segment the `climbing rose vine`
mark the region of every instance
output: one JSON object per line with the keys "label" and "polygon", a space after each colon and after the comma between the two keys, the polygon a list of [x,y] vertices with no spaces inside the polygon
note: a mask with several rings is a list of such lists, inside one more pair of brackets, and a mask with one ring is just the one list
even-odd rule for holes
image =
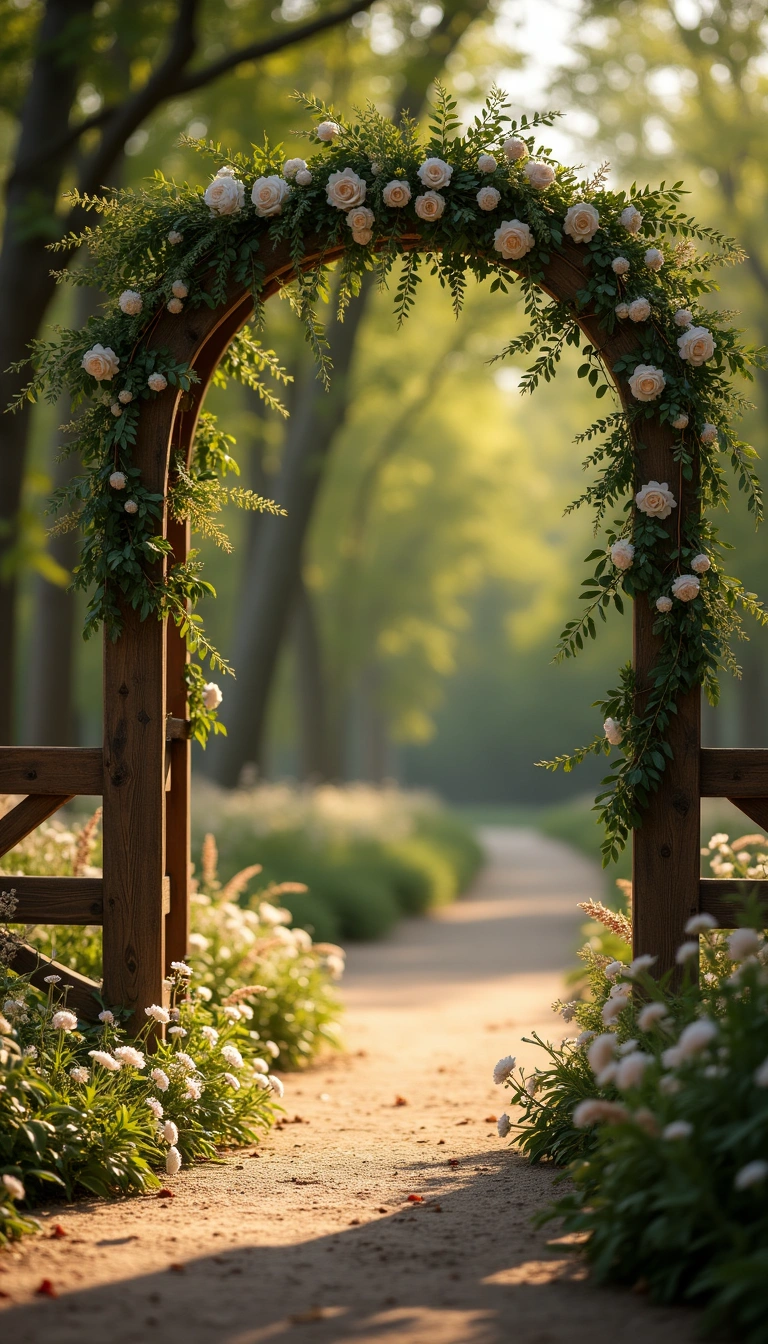
{"label": "climbing rose vine", "polygon": [[[152,341],[158,315],[223,305],[233,285],[251,291],[258,328],[269,253],[277,245],[290,251],[296,277],[286,287],[327,384],[330,374],[327,339],[315,312],[331,257],[338,262],[337,305],[342,313],[371,269],[385,285],[400,264],[393,305],[399,322],[410,314],[425,260],[460,312],[469,275],[505,294],[518,285],[530,325],[498,357],[534,355],[520,386],[525,394],[552,377],[567,346],[584,351],[579,374],[614,405],[576,440],[592,445],[583,467],[596,477],[571,507],[590,506],[602,540],[586,560],[595,565],[583,588],[584,611],[562,631],[557,657],[575,656],[610,609],[642,593],[655,609],[660,648],[649,691],[639,701],[629,665],[599,708],[607,726],[587,747],[542,765],[570,770],[588,755],[619,750],[596,806],[606,827],[605,861],[617,856],[672,755],[665,735],[679,696],[700,685],[715,703],[720,668],[738,671],[730,645],[744,609],[763,623],[768,619],[756,597],[722,571],[720,547],[708,511],[729,498],[722,464],[728,462],[757,519],[763,514],[752,448],[739,440],[734,427],[746,403],[732,382],[765,362],[703,298],[713,289],[712,268],[742,259],[737,244],[717,231],[700,227],[679,208],[683,184],[614,192],[601,172],[586,181],[555,161],[537,137],[557,113],[514,121],[497,89],[463,135],[452,99],[438,86],[427,141],[407,117],[396,126],[369,107],[351,123],[314,98],[299,99],[316,123],[305,134],[315,153],[291,160],[266,143],[249,157],[200,142],[186,141],[215,164],[205,190],[155,178],[140,189],[77,201],[102,219],[81,236],[89,264],[60,278],[97,286],[110,300],[83,328],[32,346],[33,378],[22,396],[54,401],[66,390],[77,412],[68,443],[85,468],[53,501],[65,513],[57,528],[79,527],[85,540],[73,584],[90,592],[85,634],[102,625],[117,639],[127,603],[146,617],[173,617],[194,652],[222,671],[230,671],[190,609],[210,589],[195,554],[175,564],[161,529],[163,509],[228,547],[216,515],[224,504],[276,510],[272,502],[220,482],[235,467],[228,439],[204,413],[191,462],[173,461],[167,499],[147,491],[131,458],[139,420],[148,399],[177,396],[196,382],[195,370]],[[236,375],[284,414],[268,380],[287,376],[247,327],[234,339],[217,373],[219,382]],[[651,418],[674,429],[675,481],[639,480],[643,427]],[[195,662],[187,672],[193,730],[200,741],[223,728],[216,717],[220,696]],[[541,288],[549,262],[567,246],[583,258],[583,284],[573,301],[547,299]],[[615,359],[610,372],[579,326],[580,317],[609,335],[622,326],[632,333],[632,352]],[[702,510],[678,508],[683,489],[697,498]]]}

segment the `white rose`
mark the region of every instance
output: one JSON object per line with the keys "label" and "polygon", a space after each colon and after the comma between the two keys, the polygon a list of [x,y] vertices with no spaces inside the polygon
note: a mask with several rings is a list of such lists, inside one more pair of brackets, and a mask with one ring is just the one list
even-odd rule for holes
{"label": "white rose", "polygon": [[629,316],[629,306],[625,301],[616,305],[615,312],[616,316],[621,320],[627,319]]}
{"label": "white rose", "polygon": [[483,154],[478,157],[477,166],[478,170],[483,173],[491,173],[495,171],[498,165],[496,158],[490,154]]}
{"label": "white rose", "polygon": [[130,290],[125,290],[120,296],[118,301],[121,311],[128,315],[136,315],[141,312],[143,305],[141,294],[136,291]]}
{"label": "white rose", "polygon": [[658,398],[666,385],[666,380],[663,371],[652,366],[640,364],[636,367],[629,380],[629,385],[635,399],[645,402],[649,402]]}
{"label": "white rose", "polygon": [[615,257],[611,264],[613,272],[620,276],[626,274],[630,268],[630,263],[628,259],[622,256]]}
{"label": "white rose", "polygon": [[273,217],[281,213],[284,200],[289,196],[291,188],[288,182],[277,174],[257,179],[252,188],[251,199],[259,216],[263,218]]}
{"label": "white rose", "polygon": [[132,516],[138,512],[138,504],[135,500],[129,499],[124,503],[124,511]]}
{"label": "white rose", "polygon": [[526,166],[524,171],[532,187],[538,190],[543,190],[549,187],[555,179],[555,170],[548,164],[537,161],[531,161]]}
{"label": "white rose", "polygon": [[508,221],[503,221],[494,234],[494,248],[506,259],[518,260],[527,254],[534,246],[535,240],[528,224],[515,219]]}
{"label": "white rose", "polygon": [[445,204],[445,198],[436,191],[429,191],[415,199],[415,210],[418,217],[425,221],[430,222],[440,218],[444,212]]}
{"label": "white rose", "polygon": [[218,708],[222,702],[223,696],[220,687],[215,683],[208,683],[204,685],[202,695],[204,707],[208,710],[214,710]]}
{"label": "white rose", "polygon": [[603,726],[605,735],[611,745],[618,746],[622,742],[624,734],[621,724],[609,716],[605,721]]}
{"label": "white rose", "polygon": [[489,186],[485,186],[478,190],[476,197],[480,209],[486,211],[492,211],[497,207],[501,198],[500,193],[496,188]]}
{"label": "white rose", "polygon": [[503,152],[508,161],[515,162],[527,157],[529,152],[528,147],[523,140],[515,136],[506,138],[503,144]]}
{"label": "white rose", "polygon": [[711,333],[707,328],[698,326],[690,326],[677,340],[680,357],[694,367],[698,367],[712,357],[716,348],[716,344]]}
{"label": "white rose", "polygon": [[641,296],[631,301],[629,305],[629,316],[631,320],[638,323],[646,320],[650,316],[651,308],[649,300],[645,297]]}
{"label": "white rose", "polygon": [[299,171],[307,168],[306,161],[300,158],[292,158],[286,160],[284,164],[283,175],[285,179],[293,179]]}
{"label": "white rose", "polygon": [[447,186],[450,182],[453,170],[452,166],[441,159],[436,157],[430,157],[420,167],[417,174],[423,185],[430,189],[437,189]]}
{"label": "white rose", "polygon": [[221,216],[228,216],[239,212],[243,208],[245,193],[245,188],[243,183],[234,177],[234,170],[230,168],[222,168],[216,175],[205,191],[203,199],[213,214]]}
{"label": "white rose", "polygon": [[691,568],[695,574],[700,575],[707,572],[711,567],[711,561],[708,555],[704,553],[700,553],[695,556],[691,562]]}
{"label": "white rose", "polygon": [[363,229],[359,230],[354,230],[352,235],[354,243],[361,245],[367,245],[371,242],[373,235],[373,231],[370,229]]}
{"label": "white rose", "polygon": [[391,208],[401,208],[407,205],[411,198],[412,193],[410,185],[407,181],[395,179],[389,182],[383,189],[382,197],[385,205]]}
{"label": "white rose", "polygon": [[636,234],[639,230],[642,223],[643,216],[634,205],[628,205],[623,210],[620,216],[620,224],[631,234]]}
{"label": "white rose", "polygon": [[123,472],[115,471],[109,476],[109,484],[112,489],[121,490],[125,488],[127,483],[127,477]]}
{"label": "white rose", "polygon": [[698,577],[694,575],[683,575],[677,576],[672,585],[672,595],[682,601],[687,602],[694,600],[699,595],[700,589],[700,581]]}
{"label": "white rose", "polygon": [[148,376],[148,385],[150,389],[156,392],[162,392],[167,386],[167,380],[161,373],[155,372]]}
{"label": "white rose", "polygon": [[173,297],[166,306],[168,311],[176,316],[182,311],[184,306],[181,299]]}
{"label": "white rose", "polygon": [[355,232],[370,231],[374,222],[374,212],[366,206],[352,208],[348,213],[346,218],[348,226]]}
{"label": "white rose", "polygon": [[118,371],[119,365],[119,359],[110,347],[105,347],[97,343],[82,356],[81,367],[98,381],[110,381]]}
{"label": "white rose", "polygon": [[340,132],[340,127],[335,121],[327,120],[318,124],[316,131],[317,139],[328,144],[333,141]]}
{"label": "white rose", "polygon": [[295,178],[296,183],[301,186],[308,186],[312,183],[313,177],[312,173],[308,169],[304,168],[297,171]]}
{"label": "white rose", "polygon": [[689,422],[689,416],[685,413],[681,413],[671,422],[674,429],[682,430],[686,428]]}
{"label": "white rose", "polygon": [[703,443],[708,444],[715,442],[718,437],[718,428],[713,424],[709,423],[705,423],[702,427],[700,436]]}
{"label": "white rose", "polygon": [[365,199],[367,189],[365,181],[356,174],[351,167],[346,167],[343,171],[332,173],[329,177],[326,186],[326,192],[328,203],[338,209],[345,211],[362,204]]}
{"label": "white rose", "polygon": [[664,263],[664,255],[662,251],[656,248],[648,248],[644,255],[644,261],[646,266],[653,271],[657,271],[661,269]]}
{"label": "white rose", "polygon": [[673,319],[676,325],[683,327],[690,326],[693,320],[693,315],[691,311],[687,309],[680,309],[675,312]]}
{"label": "white rose", "polygon": [[563,226],[565,232],[577,243],[588,242],[593,238],[599,226],[599,214],[595,207],[588,203],[581,202],[570,207],[566,213]]}
{"label": "white rose", "polygon": [[665,519],[670,515],[673,508],[678,506],[666,482],[660,483],[653,479],[640,489],[635,496],[635,502],[638,508],[647,515],[661,519]]}
{"label": "white rose", "polygon": [[671,598],[665,595],[661,595],[657,600],[655,604],[657,610],[661,613],[668,613],[672,608],[673,604]]}
{"label": "white rose", "polygon": [[129,404],[133,399],[133,394],[129,390],[125,389],[118,393],[118,401],[122,404]]}
{"label": "white rose", "polygon": [[610,556],[613,563],[619,570],[627,570],[632,566],[635,552],[635,548],[633,544],[626,539],[621,538],[614,542],[610,548]]}
{"label": "white rose", "polygon": [[176,298],[183,299],[187,297],[189,292],[188,287],[184,281],[177,279],[172,283],[172,293]]}

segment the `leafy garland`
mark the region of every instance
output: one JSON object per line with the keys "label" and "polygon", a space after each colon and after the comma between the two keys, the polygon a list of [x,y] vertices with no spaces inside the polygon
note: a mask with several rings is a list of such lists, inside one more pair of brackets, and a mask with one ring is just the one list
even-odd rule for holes
{"label": "leafy garland", "polygon": [[[720,667],[739,673],[729,641],[742,637],[740,607],[765,624],[768,616],[754,594],[723,573],[716,530],[702,512],[728,500],[723,463],[728,460],[758,522],[763,514],[753,448],[737,439],[731,426],[747,405],[730,380],[764,364],[764,351],[744,347],[727,314],[701,308],[714,265],[739,262],[743,255],[731,239],[698,225],[679,209],[682,184],[615,192],[606,187],[604,169],[585,182],[536,142],[535,131],[554,122],[556,112],[513,121],[498,89],[462,136],[453,100],[439,86],[426,144],[408,117],[395,126],[369,106],[350,124],[321,102],[296,95],[317,123],[307,135],[320,149],[310,160],[288,160],[267,142],[250,157],[226,153],[213,142],[186,142],[223,166],[205,190],[169,182],[159,173],[143,188],[76,202],[101,216],[101,224],[55,246],[85,245],[89,264],[60,278],[97,287],[112,297],[81,331],[58,331],[56,341],[34,343],[34,377],[19,398],[55,400],[66,390],[81,412],[70,427],[69,451],[78,454],[85,469],[54,497],[53,508],[68,510],[57,528],[79,527],[85,539],[73,586],[90,591],[85,636],[102,626],[118,638],[126,602],[146,616],[173,617],[193,651],[222,671],[232,671],[208,640],[194,605],[211,590],[194,551],[185,564],[156,565],[171,547],[157,532],[165,501],[145,489],[130,457],[143,402],[171,385],[186,389],[197,379],[193,369],[147,342],[160,311],[222,304],[232,279],[252,292],[257,327],[262,317],[262,241],[288,244],[298,275],[283,292],[303,321],[324,382],[330,375],[327,339],[315,306],[328,292],[328,267],[322,263],[302,275],[306,237],[320,235],[329,251],[342,245],[335,299],[341,316],[369,269],[384,287],[399,258],[403,263],[394,297],[399,322],[409,316],[425,264],[449,292],[458,315],[470,274],[504,293],[519,285],[529,326],[499,357],[536,354],[521,384],[525,393],[553,377],[566,346],[584,349],[580,371],[600,398],[615,390],[598,350],[584,340],[577,317],[588,312],[609,335],[621,321],[634,323],[640,351],[616,361],[613,372],[628,382],[627,409],[614,409],[578,437],[593,446],[583,465],[597,476],[571,508],[589,505],[606,540],[586,558],[595,567],[584,585],[584,611],[561,634],[557,658],[574,657],[622,597],[645,593],[659,611],[653,628],[662,643],[649,694],[638,700],[631,667],[622,669],[619,687],[600,703],[606,725],[588,746],[542,765],[569,770],[586,758],[622,746],[596,805],[606,829],[604,861],[617,857],[672,754],[665,734],[680,695],[700,684],[715,704]],[[203,415],[191,464],[174,463],[167,504],[170,513],[226,547],[229,543],[215,517],[224,503],[274,512],[277,506],[248,491],[223,487],[219,478],[236,469],[229,440]],[[232,343],[216,378],[239,377],[280,413],[285,413],[268,380],[287,380],[275,357],[246,328]],[[652,482],[633,499],[643,422],[654,417],[676,428],[677,482]],[[543,268],[563,245],[565,232],[585,249],[586,278],[575,304],[551,301],[542,293]],[[193,731],[200,741],[223,728],[215,715],[220,692],[193,663],[188,674]],[[670,534],[662,521],[678,504],[684,485],[700,502]],[[410,250],[416,234],[429,250],[421,254]],[[624,516],[606,523],[607,512],[619,505]],[[693,239],[711,249],[698,254]]]}

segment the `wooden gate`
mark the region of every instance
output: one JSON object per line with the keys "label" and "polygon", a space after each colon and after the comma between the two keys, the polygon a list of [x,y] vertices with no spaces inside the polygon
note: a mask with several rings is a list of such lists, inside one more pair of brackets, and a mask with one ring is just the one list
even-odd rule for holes
{"label": "wooden gate", "polygon": [[[163,981],[171,961],[185,958],[188,942],[190,847],[190,750],[184,670],[188,655],[175,627],[125,611],[125,629],[118,642],[104,641],[103,749],[0,748],[0,792],[27,795],[0,823],[1,855],[76,794],[103,795],[103,879],[26,877],[3,880],[15,888],[19,902],[16,918],[27,923],[103,924],[105,1002],[135,1009],[137,1025],[146,1005],[163,1002]],[[701,909],[712,913],[724,927],[732,920],[730,898],[755,883],[700,880],[700,796],[729,797],[760,827],[768,827],[768,750],[701,750],[699,691],[682,698],[668,732],[673,757],[633,839],[634,951],[655,954],[659,973],[673,966],[687,919]],[[226,302],[216,310],[188,309],[178,316],[161,313],[147,340],[193,365],[200,380],[187,394],[171,387],[143,405],[133,460],[147,489],[165,495],[178,456],[189,462],[198,416],[210,380],[232,337],[251,315],[253,304],[249,292],[232,285]],[[697,504],[673,457],[674,432],[655,418],[643,422],[643,447],[638,446],[638,479],[674,482],[679,505],[670,530]],[[568,241],[545,268],[543,290],[574,308],[576,292],[584,286],[584,254]],[[634,666],[641,695],[657,654],[653,611],[644,596],[634,603]],[[616,359],[637,349],[637,336],[625,322],[609,338],[590,314],[578,314],[579,324],[611,372]],[[261,294],[265,300],[294,278],[295,270],[286,244],[266,258],[268,276]],[[69,1001],[84,1018],[99,1012],[93,982],[57,966],[70,991]],[[52,966],[24,945],[12,964],[39,985]],[[189,529],[165,516],[163,526],[177,561],[187,558]],[[305,270],[342,254],[317,238],[306,240]],[[413,250],[427,250],[423,238],[408,240]]]}

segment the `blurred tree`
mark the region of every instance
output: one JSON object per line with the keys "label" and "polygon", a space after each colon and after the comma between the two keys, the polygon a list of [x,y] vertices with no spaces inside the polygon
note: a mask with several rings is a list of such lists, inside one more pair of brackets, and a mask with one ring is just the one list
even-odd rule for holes
{"label": "blurred tree", "polygon": [[[28,345],[38,332],[55,290],[46,243],[83,224],[83,213],[78,207],[63,216],[60,211],[61,190],[67,185],[92,195],[114,180],[115,167],[142,124],[169,100],[202,88],[246,63],[257,61],[345,22],[370,6],[373,0],[355,0],[292,24],[258,0],[234,8],[193,0],[95,4],[93,0],[52,0],[20,6],[15,0],[0,0],[0,20],[5,35],[0,48],[3,111],[18,120],[15,156],[6,181],[6,214],[0,256],[0,407],[5,407],[23,385],[24,376],[10,367],[24,358]],[[19,535],[19,511],[30,419],[30,407],[3,421],[0,463],[0,740],[11,740],[16,630],[16,573],[25,542]],[[267,34],[253,41],[259,29]]]}

